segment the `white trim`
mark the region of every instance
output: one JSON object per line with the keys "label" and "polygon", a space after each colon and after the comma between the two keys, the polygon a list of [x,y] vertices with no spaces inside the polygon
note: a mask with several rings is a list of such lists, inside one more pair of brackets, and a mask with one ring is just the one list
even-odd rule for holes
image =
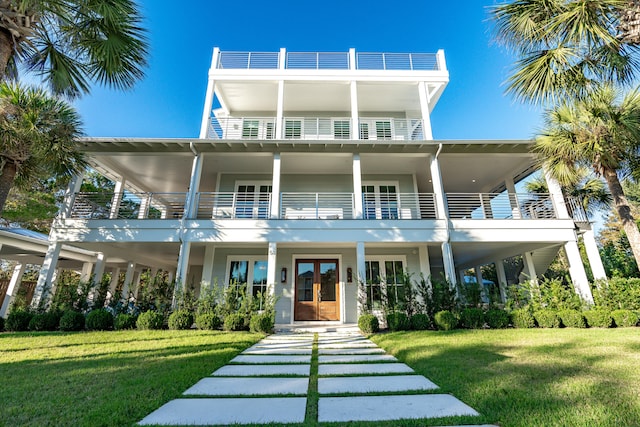
{"label": "white trim", "polygon": [[[396,196],[396,203],[399,203],[398,196],[400,193],[400,188],[399,181],[362,181],[361,187],[372,186],[374,187],[374,193],[368,193],[362,190],[363,206],[363,218],[368,219],[382,219],[383,215],[381,197],[380,186],[394,186],[396,190],[395,194]],[[374,194],[375,208],[375,218],[368,217],[367,205],[364,201],[364,196]],[[396,216],[400,218],[400,212],[397,206],[396,209]],[[384,193],[387,194],[394,194],[392,193]]]}
{"label": "white trim", "polygon": [[[338,259],[339,281],[338,283],[340,291],[345,290],[345,283],[344,279],[346,276],[346,271],[343,264],[341,254],[292,254],[289,276],[287,282],[290,282],[292,287],[291,310],[291,317],[290,324],[294,325],[295,313],[295,305],[296,293],[294,277],[296,260],[301,259],[312,259],[316,260],[329,259]],[[344,293],[340,293],[340,305],[339,309],[340,317],[339,322],[341,324],[345,323],[345,318],[344,314],[346,313],[345,297]]]}
{"label": "white trim", "polygon": [[[406,255],[378,255],[366,256],[365,254],[365,270],[366,268],[366,262],[379,262],[379,270],[385,269],[385,275],[380,275],[381,280],[380,283],[381,292],[385,294],[387,293],[386,272],[386,266],[383,264],[387,261],[393,262],[398,261],[402,262],[403,270],[403,274],[407,274],[407,266]],[[367,284],[366,281],[366,270],[364,277],[365,283],[365,293]],[[374,309],[372,300],[372,311],[381,311],[381,309]]]}
{"label": "white trim", "polygon": [[[226,288],[229,284],[230,278],[230,263],[233,261],[245,261],[248,263],[247,272],[247,291],[253,294],[254,264],[258,261],[262,261],[268,263],[267,255],[228,255],[227,258],[225,268],[225,278],[224,285]],[[267,282],[266,286],[270,285],[267,277]]]}

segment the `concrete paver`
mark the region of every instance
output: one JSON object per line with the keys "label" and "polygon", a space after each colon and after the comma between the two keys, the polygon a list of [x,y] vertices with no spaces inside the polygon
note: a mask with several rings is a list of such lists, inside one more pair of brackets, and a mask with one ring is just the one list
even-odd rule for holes
{"label": "concrete paver", "polygon": [[319,364],[336,363],[351,363],[374,362],[397,362],[398,360],[394,356],[386,354],[365,354],[363,355],[323,355],[318,357]]}
{"label": "concrete paver", "polygon": [[343,348],[345,349],[319,348],[317,352],[321,355],[328,355],[351,354],[383,354],[386,352],[382,349],[378,347],[374,348]]}
{"label": "concrete paver", "polygon": [[265,378],[245,377],[241,378],[231,377],[216,377],[214,378],[204,378],[183,393],[185,395],[209,395],[213,396],[232,395],[271,395],[286,394],[307,395],[309,378]]}
{"label": "concrete paver", "polygon": [[234,363],[251,364],[310,364],[311,360],[311,355],[239,355],[230,361]]}
{"label": "concrete paver", "polygon": [[242,354],[262,354],[266,355],[270,354],[293,355],[312,355],[312,349],[310,348],[264,348],[253,346],[242,352]]}
{"label": "concrete paver", "polygon": [[238,377],[239,376],[246,377],[282,375],[286,375],[309,376],[310,372],[310,365],[295,364],[291,365],[282,365],[272,364],[270,365],[226,365],[213,372],[212,376]]}
{"label": "concrete paver", "polygon": [[318,366],[318,375],[350,375],[357,374],[368,375],[396,373],[413,373],[414,371],[410,367],[403,363],[379,363],[375,364],[324,364]]}
{"label": "concrete paver", "polygon": [[419,375],[401,375],[399,376],[373,376],[351,377],[331,377],[318,379],[318,393],[323,394],[352,393],[391,392],[422,390],[432,390],[439,387],[424,377]]}

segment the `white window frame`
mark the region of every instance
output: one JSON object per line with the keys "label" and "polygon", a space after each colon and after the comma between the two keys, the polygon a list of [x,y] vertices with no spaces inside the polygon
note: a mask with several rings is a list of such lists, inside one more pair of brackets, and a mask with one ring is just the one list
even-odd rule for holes
{"label": "white window frame", "polygon": [[[396,218],[383,218],[386,219],[400,219],[401,215],[399,198],[400,190],[399,181],[363,181],[361,187],[374,186],[374,193],[366,193],[363,189],[362,193],[363,199],[363,208],[365,219],[383,219],[382,201],[381,200],[380,186],[395,186],[396,190]],[[375,210],[375,218],[369,218],[367,215],[367,204],[365,199],[367,196],[374,194]]]}
{"label": "white window frame", "polygon": [[[377,255],[375,256],[365,256],[365,265],[369,262],[378,262],[381,267],[381,271],[383,268],[385,275],[380,274],[382,280],[380,281],[381,295],[380,305],[379,308],[375,308],[374,305],[373,298],[371,298],[371,306],[374,311],[382,311],[382,298],[387,296],[386,267],[386,262],[395,262],[399,261],[402,262],[403,273],[407,273],[407,263],[405,255]],[[365,291],[367,294],[367,302],[370,296],[368,295],[367,288],[370,284],[365,282]],[[365,275],[366,278],[366,272]]]}
{"label": "white window frame", "polygon": [[[241,262],[246,261],[248,265],[247,270],[247,290],[249,294],[253,295],[254,279],[254,268],[256,262],[263,262],[268,263],[267,256],[265,255],[228,255],[225,268],[225,287],[229,287],[231,278],[231,263],[235,261]],[[267,282],[264,286],[266,291],[269,285],[267,276]]]}
{"label": "white window frame", "polygon": [[[257,212],[256,209],[260,209],[264,207],[259,204],[263,202],[260,198],[260,195],[267,194],[271,197],[273,197],[272,190],[273,181],[262,181],[240,180],[235,181],[233,211],[235,218],[237,214],[236,208],[238,207],[238,195],[240,194],[239,189],[240,186],[254,186],[256,191],[252,194],[254,195],[252,205],[252,219],[266,219],[269,217],[269,213],[271,206],[271,201],[268,203],[264,217]],[[271,187],[271,191],[264,193],[259,192],[261,186]],[[250,200],[243,200],[244,204]]]}

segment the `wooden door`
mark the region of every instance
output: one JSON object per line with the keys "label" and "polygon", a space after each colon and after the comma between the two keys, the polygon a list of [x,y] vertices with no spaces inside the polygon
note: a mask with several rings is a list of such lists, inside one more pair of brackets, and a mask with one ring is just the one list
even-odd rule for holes
{"label": "wooden door", "polygon": [[294,319],[306,321],[321,320],[340,320],[339,293],[338,260],[321,260],[306,259],[296,261],[295,282],[295,310]]}

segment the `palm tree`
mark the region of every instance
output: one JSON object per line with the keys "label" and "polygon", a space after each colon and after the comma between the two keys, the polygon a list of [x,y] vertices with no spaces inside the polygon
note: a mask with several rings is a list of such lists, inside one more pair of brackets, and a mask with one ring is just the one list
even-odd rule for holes
{"label": "palm tree", "polygon": [[589,167],[599,176],[604,178],[613,199],[613,203],[630,243],[634,256],[640,266],[640,233],[635,222],[617,173],[628,172],[631,166],[640,160],[640,93],[637,89],[627,93],[622,98],[620,90],[608,85],[602,85],[587,93],[585,97],[575,100],[569,99],[559,103],[556,107],[545,112],[545,127],[535,141],[534,152],[538,153],[541,163],[563,186],[577,181],[580,167]]}
{"label": "palm tree", "polygon": [[[590,168],[579,166],[576,171],[576,180],[568,184],[563,186],[563,192],[565,196],[575,199],[579,202],[589,218],[592,218],[597,211],[609,211],[612,198],[603,181],[594,175]],[[525,184],[526,192],[535,193],[548,193],[548,188],[547,183],[543,175],[538,174]]]}
{"label": "palm tree", "polygon": [[75,139],[82,135],[80,118],[77,112],[67,103],[57,97],[51,96],[41,88],[26,88],[12,83],[0,82],[0,214],[2,213],[9,191],[14,184],[23,187],[28,187],[36,178],[56,176],[69,176],[84,168],[85,164],[82,154],[75,149]]}
{"label": "palm tree", "polygon": [[15,79],[19,68],[35,72],[41,76],[54,94],[61,94],[71,98],[88,93],[92,82],[98,83],[119,89],[128,89],[143,76],[142,68],[146,65],[147,49],[145,31],[140,25],[141,19],[134,0],[0,0],[0,80]]}
{"label": "palm tree", "polygon": [[637,55],[640,49],[640,0],[515,0],[511,2],[497,5],[491,11],[496,27],[496,38],[519,57],[515,65],[513,74],[507,79],[507,91],[519,100],[541,104],[553,103],[567,96],[571,97],[582,96],[595,83],[603,82],[625,84],[632,82],[637,76],[639,66]]}

